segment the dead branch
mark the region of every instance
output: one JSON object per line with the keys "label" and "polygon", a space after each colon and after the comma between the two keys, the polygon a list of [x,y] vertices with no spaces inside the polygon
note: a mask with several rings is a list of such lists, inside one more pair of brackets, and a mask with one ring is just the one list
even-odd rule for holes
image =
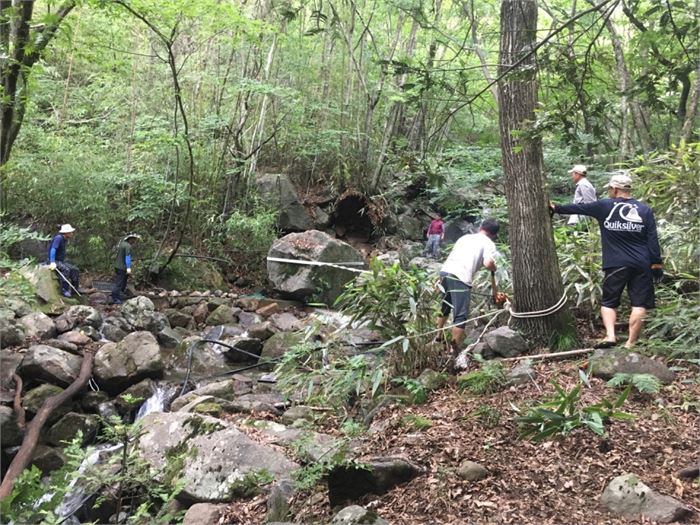
{"label": "dead branch", "polygon": [[17,420],[17,424],[20,430],[20,431],[24,433],[26,425],[26,420],[25,411],[22,405],[22,393],[23,383],[21,378],[17,373],[13,374],[13,378],[15,382],[15,392],[14,396],[13,405],[14,410]]}
{"label": "dead branch", "polygon": [[562,357],[587,353],[593,352],[595,350],[592,348],[588,348],[586,349],[581,349],[562,352],[545,353],[533,355],[524,355],[516,357],[502,359],[502,361],[515,361],[527,359],[544,359]]}
{"label": "dead branch", "polygon": [[92,374],[92,368],[94,356],[94,350],[85,350],[81,367],[78,377],[61,393],[46,399],[34,418],[27,426],[27,431],[24,436],[20,449],[12,461],[0,486],[0,502],[11,494],[18,477],[30,462],[42,429],[52,412],[84,387],[87,383]]}

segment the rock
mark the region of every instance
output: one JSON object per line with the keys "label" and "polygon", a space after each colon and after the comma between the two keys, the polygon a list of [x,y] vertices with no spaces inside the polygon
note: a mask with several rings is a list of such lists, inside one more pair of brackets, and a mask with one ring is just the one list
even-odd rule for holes
{"label": "rock", "polygon": [[99,405],[109,400],[109,396],[103,391],[96,391],[88,390],[82,397],[80,400],[80,404],[83,410],[94,413],[98,412]]}
{"label": "rock", "polygon": [[64,303],[60,291],[60,287],[56,275],[46,266],[38,266],[34,267],[27,267],[19,272],[32,284],[36,297],[39,297],[43,303],[43,309],[44,313],[58,313],[63,307]]}
{"label": "rock", "polygon": [[23,436],[18,426],[16,417],[12,408],[4,406],[0,406],[0,447],[4,448],[14,446],[21,444]]}
{"label": "rock", "polygon": [[356,444],[352,441],[348,443],[341,438],[309,430],[289,427],[275,422],[259,420],[254,422],[253,425],[265,439],[267,443],[293,449],[296,455],[305,461],[314,462],[320,461],[324,458],[331,458],[336,454],[347,449],[354,450]]}
{"label": "rock", "polygon": [[220,518],[227,507],[226,505],[219,505],[208,503],[196,503],[189,508],[185,514],[182,525],[218,525]]}
{"label": "rock", "polygon": [[34,465],[41,470],[44,475],[48,474],[52,471],[59,469],[65,464],[66,458],[61,449],[38,444],[32,456],[31,465]]}
{"label": "rock", "polygon": [[104,338],[110,341],[117,342],[121,341],[129,332],[131,328],[122,317],[107,317],[104,321],[101,330],[101,332]]}
{"label": "rock", "polygon": [[196,324],[203,324],[206,320],[209,314],[209,310],[206,303],[200,303],[193,309],[192,316]]}
{"label": "rock", "polygon": [[304,337],[302,333],[284,332],[279,332],[274,334],[264,342],[262,351],[260,355],[260,360],[263,361],[275,360],[283,355],[291,348],[301,343]]}
{"label": "rock", "polygon": [[78,346],[83,346],[88,344],[92,342],[92,339],[81,330],[76,329],[61,334],[57,337],[61,341],[67,342],[73,345]]}
{"label": "rock", "polygon": [[504,358],[511,357],[515,357],[524,353],[528,350],[528,345],[524,338],[517,332],[506,326],[502,326],[485,334],[484,341],[493,352]]}
{"label": "rock", "polygon": [[81,446],[84,446],[95,438],[99,425],[99,416],[91,414],[82,414],[74,412],[68,412],[49,429],[47,440],[50,444],[57,445],[64,445],[64,442],[70,441],[77,435],[78,431],[82,432]]}
{"label": "rock", "polygon": [[10,310],[14,313],[14,317],[21,318],[33,313],[33,310],[30,304],[23,300],[19,298],[13,297],[7,297],[0,300],[0,309],[5,309]]}
{"label": "rock", "polygon": [[666,365],[659,361],[636,353],[621,349],[616,350],[596,350],[590,359],[593,376],[608,380],[612,378],[615,374],[621,373],[628,374],[649,374],[654,376],[663,384],[670,384],[674,379],[674,374]]}
{"label": "rock", "polygon": [[[134,412],[149,398],[153,395],[155,389],[153,381],[150,379],[145,379],[132,385],[123,391],[115,398],[114,402],[117,409],[124,414],[130,414]],[[133,403],[127,402],[128,397],[133,398],[134,402]]]}
{"label": "rock", "polygon": [[76,305],[71,307],[63,314],[54,320],[59,333],[67,332],[77,327],[90,326],[98,330],[102,324],[102,316],[96,309],[90,306],[82,305]]}
{"label": "rock", "polygon": [[468,234],[477,233],[478,231],[477,227],[467,221],[460,219],[446,220],[445,227],[445,234],[444,243],[454,243],[461,237]]}
{"label": "rock", "polygon": [[5,310],[9,315],[7,316],[0,316],[0,348],[6,348],[19,345],[23,342],[25,337],[24,328],[22,324],[17,322],[14,318],[14,312]]}
{"label": "rock", "polygon": [[145,296],[139,296],[128,300],[121,306],[121,313],[126,322],[135,330],[140,331],[148,331],[155,334],[161,331],[169,325],[167,317],[162,313],[156,311],[153,302]]}
{"label": "rock", "polygon": [[106,293],[102,292],[97,292],[89,294],[89,301],[90,305],[97,306],[101,306],[109,304],[111,300],[111,296]]}
{"label": "rock", "polygon": [[46,381],[53,384],[61,386],[66,386],[73,382],[78,375],[82,362],[82,358],[56,348],[45,345],[34,345],[29,348],[22,361],[18,369],[19,374],[26,380],[35,381]]}
{"label": "rock", "polygon": [[330,225],[331,221],[331,218],[329,214],[325,212],[322,208],[318,206],[313,206],[311,214],[313,218],[313,228],[316,229],[322,230]]}
{"label": "rock", "polygon": [[[172,260],[165,270],[158,278],[158,284],[164,288],[172,290],[205,290],[226,288],[226,283],[224,277],[215,262],[203,259],[178,257]],[[203,297],[200,293],[199,297]]]}
{"label": "rock", "polygon": [[279,313],[279,307],[278,303],[274,302],[269,304],[268,304],[257,309],[255,313],[263,317],[263,318],[267,318],[274,314]]}
{"label": "rock", "polygon": [[211,417],[178,412],[174,413],[152,413],[143,418],[144,433],[139,440],[139,450],[146,461],[155,467],[161,467],[176,449],[184,453],[180,473],[184,482],[183,491],[178,497],[187,501],[198,502],[227,502],[255,479],[256,475],[264,474],[280,479],[299,466],[276,450],[256,442],[230,424]]}
{"label": "rock", "polygon": [[248,329],[248,334],[252,337],[264,341],[270,338],[275,332],[273,325],[270,321],[265,321],[265,322],[253,324]]}
{"label": "rock", "polygon": [[393,250],[377,255],[376,258],[379,261],[385,266],[392,266],[395,264],[400,264],[400,257],[399,252],[395,250]]}
{"label": "rock", "polygon": [[58,339],[52,338],[54,339],[48,339],[43,342],[43,344],[59,349],[78,356],[82,356],[77,345],[66,340]]}
{"label": "rock", "polygon": [[310,407],[298,405],[289,408],[282,414],[281,419],[282,423],[290,425],[294,424],[298,420],[313,421],[314,417],[313,411]]}
{"label": "rock", "polygon": [[[311,266],[267,261],[268,277],[277,291],[303,301],[312,300],[332,305],[343,290],[346,283],[350,281],[356,276],[355,272],[328,266]],[[268,253],[269,257],[299,260],[330,262],[364,262],[362,255],[350,245],[317,230],[311,230],[301,233],[289,234],[274,242]]]}
{"label": "rock", "polygon": [[222,304],[209,314],[206,319],[206,323],[208,326],[212,326],[234,324],[238,321],[236,313],[233,307],[225,304]]}
{"label": "rock", "polygon": [[131,333],[118,343],[107,343],[100,348],[95,356],[93,372],[98,384],[104,389],[113,394],[117,394],[129,386],[147,378],[160,378],[163,374],[164,365],[159,346],[154,336],[150,332],[141,331]]}
{"label": "rock", "polygon": [[164,313],[167,317],[172,327],[176,327],[191,328],[195,326],[195,322],[193,317],[179,310],[175,309],[167,309]]}
{"label": "rock", "polygon": [[428,391],[433,391],[441,388],[445,385],[447,381],[447,377],[443,374],[437,372],[431,369],[425,369],[416,380]]}
{"label": "rock", "polygon": [[255,181],[258,192],[264,202],[271,203],[278,212],[277,227],[283,232],[311,230],[313,223],[309,215],[299,199],[296,189],[287,175],[283,174],[259,174]]}
{"label": "rock", "polygon": [[263,321],[262,317],[255,313],[243,311],[238,314],[239,323],[241,327],[245,330],[254,325],[262,323]]}
{"label": "rock", "polygon": [[415,242],[404,242],[398,249],[400,262],[402,267],[408,267],[411,260],[417,257],[421,256],[424,247],[423,243]]}
{"label": "rock", "polygon": [[328,476],[328,493],[330,505],[334,507],[348,500],[355,500],[368,493],[380,495],[385,493],[393,487],[411,480],[422,473],[422,469],[405,460],[400,458],[382,457],[362,462],[366,468],[354,468],[350,466],[338,466],[331,471]]}
{"label": "rock", "polygon": [[507,377],[506,386],[511,386],[529,383],[532,380],[534,380],[536,374],[534,370],[531,366],[528,360],[521,361],[509,372]]}
{"label": "rock", "polygon": [[167,325],[165,328],[156,334],[157,340],[163,347],[168,348],[174,348],[178,346],[182,340],[180,336],[177,331]]}
{"label": "rock", "polygon": [[31,338],[46,339],[54,337],[57,332],[54,321],[46,315],[40,312],[32,312],[20,318],[20,323],[24,326],[25,336]]}
{"label": "rock", "polygon": [[495,352],[484,342],[480,342],[473,347],[471,351],[474,355],[479,355],[486,360],[490,360],[496,358]]}
{"label": "rock", "polygon": [[290,513],[289,501],[293,496],[295,492],[294,484],[288,480],[281,480],[272,484],[270,488],[266,504],[267,509],[266,518],[266,522],[279,522],[287,519]]}
{"label": "rock", "polygon": [[280,413],[276,406],[283,404],[283,397],[279,394],[268,393],[266,394],[262,393],[260,394],[247,394],[234,398],[228,405],[226,409],[235,412],[245,413],[260,412],[266,412],[274,414]]}
{"label": "rock", "polygon": [[274,314],[269,319],[274,326],[281,331],[296,331],[302,329],[302,323],[297,317],[290,313],[284,312],[282,313]]}
{"label": "rock", "polygon": [[[27,413],[28,418],[34,416],[48,398],[60,394],[64,390],[58,386],[47,384],[43,384],[26,392],[23,401],[23,405]],[[66,403],[58,407],[54,411],[50,416],[48,423],[56,421],[62,417],[72,409],[72,403]]]}
{"label": "rock", "polygon": [[181,343],[168,356],[169,360],[167,368],[174,368],[185,371],[188,365],[188,356],[191,350],[192,359],[191,364],[191,373],[197,376],[205,374],[209,376],[219,371],[227,370],[231,367],[227,362],[223,353],[225,347],[208,343],[201,343],[202,338],[197,336],[191,336],[183,339]]}
{"label": "rock", "polygon": [[616,514],[624,516],[629,519],[637,519],[641,517],[660,523],[682,522],[693,516],[693,511],[674,498],[657,493],[638,479],[634,474],[624,474],[611,480],[605,489],[601,497],[601,502],[607,509]]}
{"label": "rock", "polygon": [[405,239],[416,241],[424,239],[424,222],[412,215],[414,214],[409,212],[403,214],[398,217],[397,230],[397,235]]}
{"label": "rock", "polygon": [[225,400],[230,401],[238,396],[248,394],[252,392],[252,382],[248,379],[241,376],[237,376],[232,378],[207,384],[185,395],[192,394],[202,396],[211,396]]}
{"label": "rock", "polygon": [[234,338],[226,338],[223,342],[235,348],[224,347],[224,354],[228,362],[233,363],[241,363],[256,362],[260,356],[263,346],[262,342],[258,339],[251,337],[238,336]]}
{"label": "rock", "polygon": [[434,259],[421,256],[410,259],[408,264],[409,268],[411,266],[424,270],[435,277],[436,280],[442,267],[441,262]]}
{"label": "rock", "polygon": [[[253,312],[260,308],[260,300],[254,297],[241,297],[236,301],[236,305],[242,309],[247,312]],[[262,319],[259,319],[254,322],[258,322]]]}
{"label": "rock", "polygon": [[365,508],[357,505],[351,505],[340,510],[333,518],[330,525],[388,525],[388,522],[380,517],[378,515],[375,510]]}
{"label": "rock", "polygon": [[0,355],[0,388],[11,389],[13,392],[15,388],[15,383],[13,377],[23,358],[21,354],[16,353],[2,352]]}
{"label": "rock", "polygon": [[478,463],[468,460],[464,460],[459,466],[456,472],[459,477],[467,481],[477,481],[486,478],[488,475],[488,470]]}

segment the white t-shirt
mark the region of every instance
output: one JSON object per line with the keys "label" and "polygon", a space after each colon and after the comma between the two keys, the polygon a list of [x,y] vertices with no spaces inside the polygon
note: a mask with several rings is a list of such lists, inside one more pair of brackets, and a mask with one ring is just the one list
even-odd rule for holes
{"label": "white t-shirt", "polygon": [[473,285],[472,284],[473,275],[482,267],[484,259],[495,259],[497,253],[495,244],[488,236],[483,233],[465,235],[458,239],[448,257],[442,267],[441,271],[455,276],[461,281],[469,286]]}

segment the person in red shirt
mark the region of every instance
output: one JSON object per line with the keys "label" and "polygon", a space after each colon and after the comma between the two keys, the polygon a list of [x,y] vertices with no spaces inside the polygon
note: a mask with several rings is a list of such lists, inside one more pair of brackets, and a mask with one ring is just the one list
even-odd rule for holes
{"label": "person in red shirt", "polygon": [[432,220],[428,228],[426,236],[428,237],[424,251],[424,256],[429,256],[437,259],[439,255],[441,242],[444,238],[444,222],[439,214],[435,219]]}

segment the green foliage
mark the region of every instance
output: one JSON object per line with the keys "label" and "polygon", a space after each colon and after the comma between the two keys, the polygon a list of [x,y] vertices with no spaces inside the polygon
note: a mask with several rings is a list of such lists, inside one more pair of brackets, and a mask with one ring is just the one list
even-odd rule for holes
{"label": "green foliage", "polygon": [[231,486],[230,489],[231,496],[237,498],[250,498],[258,494],[262,486],[266,485],[274,481],[274,475],[265,469],[255,471],[247,472],[243,477],[234,481]]}
{"label": "green foliage", "polygon": [[296,488],[301,491],[305,491],[313,489],[326,476],[332,471],[337,468],[361,469],[366,467],[364,464],[356,460],[347,459],[347,442],[341,446],[335,447],[331,447],[324,456],[292,472]]}
{"label": "green foliage", "polygon": [[22,276],[18,270],[21,268],[21,263],[10,260],[9,253],[11,247],[25,240],[38,240],[43,241],[48,239],[33,231],[28,228],[20,227],[7,221],[4,214],[0,214],[0,294],[4,297],[17,297],[29,302],[34,302],[35,300],[33,287],[26,278]]}
{"label": "green foliage", "polygon": [[476,418],[487,428],[492,428],[497,427],[500,423],[502,416],[501,412],[497,409],[488,405],[481,405],[471,414]]}
{"label": "green foliage", "polygon": [[353,322],[360,321],[367,321],[372,329],[377,330],[387,341],[378,349],[386,352],[385,359],[394,375],[416,375],[426,368],[435,368],[440,354],[439,345],[433,343],[434,334],[422,335],[432,330],[437,316],[437,295],[432,280],[425,271],[417,268],[403,269],[397,264],[386,266],[379,260],[373,259],[370,264],[371,274],[366,274],[350,284],[338,299],[336,304],[344,314],[351,316]]}
{"label": "green foliage", "polygon": [[392,383],[397,385],[406,389],[410,395],[410,402],[416,404],[422,404],[427,401],[429,394],[428,389],[419,381],[413,378],[405,377],[392,378]]}
{"label": "green foliage", "polygon": [[502,389],[506,382],[505,369],[499,361],[494,360],[490,361],[482,361],[481,366],[479,369],[457,378],[457,386],[460,391],[468,391],[476,395],[480,395],[492,393]]}
{"label": "green foliage", "polygon": [[340,431],[346,436],[350,438],[357,437],[361,435],[365,432],[365,427],[360,423],[352,419],[347,419],[342,423],[340,427]]}
{"label": "green foliage", "polygon": [[602,291],[601,247],[600,236],[597,224],[593,221],[586,221],[580,229],[563,226],[554,228],[554,235],[560,267],[562,271],[562,278],[568,297],[574,298],[574,304],[583,311],[591,315],[597,310]]}
{"label": "green foliage", "polygon": [[568,392],[563,389],[556,381],[552,381],[556,392],[552,400],[532,408],[524,415],[517,418],[521,436],[535,441],[539,441],[556,436],[566,436],[574,430],[580,428],[586,428],[601,436],[605,433],[604,424],[611,419],[624,420],[632,420],[633,416],[618,409],[623,405],[630,392],[631,386],[627,387],[617,398],[612,401],[605,399],[598,403],[582,407],[580,398],[582,385],[578,385]]}
{"label": "green foliage", "polygon": [[643,394],[652,394],[657,393],[660,391],[662,384],[654,375],[648,374],[638,374],[616,373],[607,383],[608,385],[614,387],[622,387],[628,385],[632,386],[639,392]]}
{"label": "green foliage", "polygon": [[433,426],[433,422],[429,419],[419,415],[413,414],[405,414],[401,419],[401,424],[411,430],[416,431],[420,431],[429,429]]}

